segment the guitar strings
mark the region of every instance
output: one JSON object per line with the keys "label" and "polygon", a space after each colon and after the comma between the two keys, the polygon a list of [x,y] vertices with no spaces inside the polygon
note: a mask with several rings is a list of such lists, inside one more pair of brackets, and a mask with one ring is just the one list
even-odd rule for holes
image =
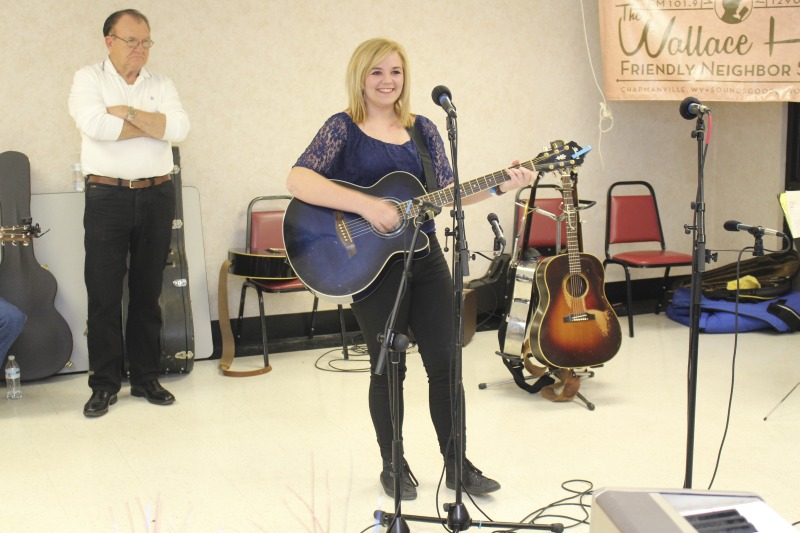
{"label": "guitar strings", "polygon": [[[472,195],[504,182],[510,179],[504,170],[499,170],[470,181],[460,186],[462,194],[468,196]],[[454,187],[448,187],[443,189],[418,197],[421,204],[428,202],[440,207],[454,201]],[[353,238],[374,232],[373,227],[364,217],[356,217],[344,223],[349,235]],[[398,204],[394,207],[401,225],[408,220],[415,218],[420,214],[420,206],[415,204],[413,199]],[[536,164],[550,158],[552,154],[543,155],[539,157],[519,164],[518,167],[523,167],[535,171]]]}
{"label": "guitar strings", "polygon": [[581,274],[580,254],[576,251],[578,247],[576,212],[574,204],[573,191],[570,182],[569,175],[565,174],[562,177],[562,195],[564,199],[564,210],[567,215],[568,262],[570,267],[569,280],[570,297],[569,303],[571,310],[576,314],[585,314],[587,311],[583,288],[583,279]]}

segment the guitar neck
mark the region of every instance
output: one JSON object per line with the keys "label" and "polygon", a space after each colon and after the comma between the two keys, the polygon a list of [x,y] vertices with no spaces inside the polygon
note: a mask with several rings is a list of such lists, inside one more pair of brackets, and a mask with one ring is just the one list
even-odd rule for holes
{"label": "guitar neck", "polygon": [[562,188],[562,194],[564,201],[564,211],[566,217],[567,246],[569,261],[569,269],[572,274],[581,273],[580,250],[578,234],[578,220],[574,197],[574,188],[570,172],[567,170],[561,170]]}
{"label": "guitar neck", "polygon": [[[559,171],[564,172],[582,165],[584,154],[589,151],[591,147],[584,149],[573,142],[556,141],[551,143],[550,149],[541,153],[534,159],[522,163],[513,168],[525,168],[532,171],[539,172]],[[401,215],[405,218],[413,218],[419,215],[425,204],[432,205],[440,208],[455,201],[455,187],[447,187],[410,200],[400,206],[404,211]],[[459,186],[459,193],[462,198],[469,197],[498,185],[511,179],[504,170],[499,170],[492,173],[471,180]]]}
{"label": "guitar neck", "polygon": [[[406,204],[406,218],[414,218],[419,214],[424,204],[429,204],[440,207],[453,203],[455,199],[455,187],[448,187],[418,197],[410,201],[411,207]],[[459,187],[460,195],[463,199],[482,192],[511,179],[504,170],[499,170],[492,173],[470,180]],[[545,158],[539,158],[524,162],[513,168],[526,168],[533,171],[542,170],[543,165],[539,164],[539,159]]]}
{"label": "guitar neck", "polygon": [[[469,197],[489,189],[510,179],[505,171],[502,170],[471,180],[463,184],[459,188],[460,196],[463,198]],[[441,207],[451,203],[455,200],[455,187],[448,187],[419,197],[419,200]]]}

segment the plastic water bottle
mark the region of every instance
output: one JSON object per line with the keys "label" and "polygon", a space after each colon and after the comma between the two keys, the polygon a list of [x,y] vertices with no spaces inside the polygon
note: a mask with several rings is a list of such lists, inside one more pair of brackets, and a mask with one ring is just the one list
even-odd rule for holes
{"label": "plastic water bottle", "polygon": [[9,355],[7,359],[7,363],[5,369],[5,375],[7,391],[7,399],[21,399],[22,395],[20,378],[21,376],[20,369],[16,361],[15,356]]}
{"label": "plastic water bottle", "polygon": [[72,166],[72,181],[73,187],[75,191],[80,192],[84,191],[85,187],[85,182],[82,170],[82,166],[81,163],[74,163]]}

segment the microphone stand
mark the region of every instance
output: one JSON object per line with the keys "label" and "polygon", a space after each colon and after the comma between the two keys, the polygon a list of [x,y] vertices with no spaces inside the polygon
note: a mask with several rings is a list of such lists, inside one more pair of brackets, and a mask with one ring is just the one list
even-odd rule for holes
{"label": "microphone stand", "polygon": [[694,211],[694,226],[684,225],[685,233],[693,232],[693,251],[691,283],[690,332],[688,376],[688,415],[685,478],[683,488],[692,488],[693,455],[696,406],[698,354],[701,310],[702,276],[706,263],[710,262],[712,258],[706,250],[704,187],[704,172],[705,154],[703,149],[705,134],[705,127],[702,113],[697,115],[696,127],[690,135],[697,140],[698,182],[696,201],[691,204]]}
{"label": "microphone stand", "polygon": [[[454,478],[456,497],[455,503],[446,503],[442,506],[448,514],[446,519],[413,515],[404,515],[407,520],[446,525],[452,533],[457,533],[468,530],[473,523],[463,502],[461,482],[464,456],[464,431],[465,425],[462,369],[463,309],[463,277],[469,275],[468,263],[469,255],[463,224],[464,219],[457,165],[457,128],[456,119],[448,113],[447,123],[448,137],[450,143],[454,182],[453,187],[454,200],[452,214],[454,230],[445,232],[446,236],[454,236],[454,241],[452,273],[455,293],[454,304],[454,342],[453,351],[455,373],[452,400],[454,407],[454,433],[455,465]],[[394,485],[396,514],[386,513],[377,510],[374,515],[380,525],[391,527],[390,532],[405,533],[410,531],[404,519],[400,515],[400,475],[395,473]],[[548,525],[496,522],[479,520],[476,525],[480,528],[493,527],[508,529],[550,530],[559,533],[563,532],[564,526],[559,523]],[[400,417],[393,415],[396,433]],[[394,464],[395,449],[393,446],[393,468],[396,473],[397,468]],[[402,442],[398,447],[402,454]]]}
{"label": "microphone stand", "polygon": [[375,374],[382,375],[388,356],[390,365],[387,379],[390,392],[390,403],[393,432],[391,470],[394,492],[394,514],[386,514],[379,510],[375,511],[374,517],[392,533],[409,533],[410,529],[401,514],[402,488],[401,489],[404,466],[401,413],[400,412],[400,394],[399,369],[401,353],[405,352],[410,342],[406,335],[395,330],[398,311],[411,276],[411,268],[417,241],[422,224],[440,212],[441,208],[425,202],[414,219],[415,228],[404,264],[404,268],[394,304],[390,314],[383,334],[379,334],[378,339],[381,343],[381,349],[376,365]]}

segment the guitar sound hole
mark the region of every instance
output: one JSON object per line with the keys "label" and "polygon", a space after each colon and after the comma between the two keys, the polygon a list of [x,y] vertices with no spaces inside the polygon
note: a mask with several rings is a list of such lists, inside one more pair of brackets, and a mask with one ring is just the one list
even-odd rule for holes
{"label": "guitar sound hole", "polygon": [[[403,232],[408,224],[408,219],[400,209],[400,201],[392,198],[384,198],[383,201],[392,203],[401,214],[399,225],[387,232],[381,232],[374,226],[370,226],[373,232],[377,235],[386,238],[391,238]],[[404,205],[407,202],[403,202]]]}
{"label": "guitar sound hole", "polygon": [[579,298],[586,294],[588,287],[587,281],[581,274],[574,274],[567,277],[565,281],[565,290],[572,298]]}

